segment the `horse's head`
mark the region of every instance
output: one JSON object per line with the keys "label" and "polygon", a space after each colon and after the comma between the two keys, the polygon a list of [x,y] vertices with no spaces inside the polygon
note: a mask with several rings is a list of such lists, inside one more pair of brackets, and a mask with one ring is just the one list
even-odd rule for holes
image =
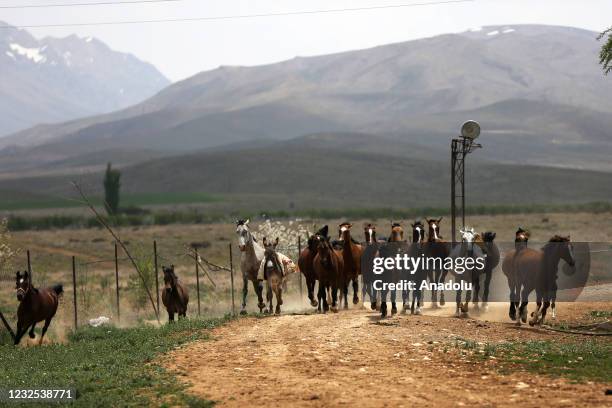
{"label": "horse's head", "polygon": [[340,224],[338,229],[339,239],[346,239],[346,235],[350,235],[350,230],[352,226],[352,224],[348,222],[343,222],[345,223]]}
{"label": "horse's head", "polygon": [[374,224],[370,223],[365,223],[364,226],[364,233],[365,239],[367,244],[372,244],[376,243],[376,227]]}
{"label": "horse's head", "polygon": [[392,222],[391,225],[391,233],[388,242],[400,242],[404,240],[404,231],[400,223],[396,222]]}
{"label": "horse's head", "polygon": [[162,268],[164,276],[164,289],[168,292],[172,292],[172,291],[176,286],[177,279],[178,279],[174,271],[174,265],[172,265],[169,267],[162,266]]}
{"label": "horse's head", "polygon": [[425,239],[425,228],[423,224],[420,220],[416,220],[415,222],[411,224],[412,230],[412,242],[415,243],[423,242]]}
{"label": "horse's head", "polygon": [[466,244],[468,252],[473,250],[473,245],[476,239],[477,235],[477,234],[474,229],[475,228],[466,227],[461,229],[460,230],[460,234],[462,242]]}
{"label": "horse's head", "polygon": [[252,241],[252,235],[248,227],[250,220],[248,219],[245,220],[241,219],[236,222],[237,227],[236,228],[236,233],[238,236],[239,249],[243,252],[246,251],[247,244]]}
{"label": "horse's head", "polygon": [[558,253],[559,258],[567,262],[570,267],[574,267],[576,262],[574,254],[573,247],[570,240],[570,236],[565,236],[555,235],[549,240],[549,244],[551,243],[555,246],[555,250],[559,252]]}
{"label": "horse's head", "polygon": [[496,236],[496,234],[495,232],[487,231],[488,232],[483,232],[481,235],[482,240],[489,243],[493,242]]}
{"label": "horse's head", "polygon": [[526,230],[521,227],[519,227],[516,232],[515,235],[515,247],[519,248],[524,247],[526,247],[528,241],[530,236],[530,231]]}
{"label": "horse's head", "polygon": [[279,242],[279,238],[277,237],[274,242],[268,241],[266,237],[263,238],[264,252],[264,266],[267,277],[267,272],[275,269],[282,274],[283,269],[276,252],[276,248]]}
{"label": "horse's head", "polygon": [[27,271],[24,271],[22,275],[18,270],[16,273],[16,294],[17,300],[21,302],[26,296],[29,292],[31,288],[31,284],[29,275]]}
{"label": "horse's head", "polygon": [[436,241],[441,239],[442,237],[440,234],[440,224],[443,218],[444,217],[441,217],[437,219],[433,218],[429,219],[430,218],[426,218],[426,221],[428,224],[429,229],[428,234],[428,239],[431,241]]}

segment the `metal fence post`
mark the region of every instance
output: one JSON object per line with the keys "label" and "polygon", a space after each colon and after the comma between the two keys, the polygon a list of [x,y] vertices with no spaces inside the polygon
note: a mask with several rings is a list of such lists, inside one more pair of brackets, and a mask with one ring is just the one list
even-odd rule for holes
{"label": "metal fence post", "polygon": [[74,325],[75,331],[78,327],[78,321],[77,298],[77,291],[76,268],[76,257],[72,255],[72,269],[73,291],[73,297],[74,319]]}
{"label": "metal fence post", "polygon": [[116,240],[114,246],[115,269],[116,291],[116,301],[117,319],[119,323],[120,321],[120,306],[119,285],[119,275],[118,254],[118,248]]}
{"label": "metal fence post", "polygon": [[195,258],[196,278],[196,288],[197,294],[198,312],[198,316],[202,315],[201,314],[200,292],[199,271],[199,257],[197,248],[198,247],[194,248],[195,254]]}
{"label": "metal fence post", "polygon": [[157,245],[156,241],[155,239],[153,243],[154,251],[154,261],[155,279],[156,291],[157,299],[156,297],[157,303],[157,309],[159,312],[160,304],[160,297],[158,273],[158,264]]}
{"label": "metal fence post", "polygon": [[231,287],[231,292],[232,312],[232,316],[235,316],[235,304],[234,283],[234,273],[233,262],[232,249],[232,245],[230,242],[229,247],[229,255],[230,265]]}

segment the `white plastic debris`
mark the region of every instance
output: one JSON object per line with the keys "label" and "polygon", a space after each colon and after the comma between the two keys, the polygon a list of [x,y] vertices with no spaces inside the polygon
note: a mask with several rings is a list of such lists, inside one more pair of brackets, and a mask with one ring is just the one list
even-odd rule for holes
{"label": "white plastic debris", "polygon": [[89,325],[93,327],[98,327],[102,325],[107,324],[110,320],[110,318],[104,316],[100,316],[100,317],[92,319],[89,320]]}

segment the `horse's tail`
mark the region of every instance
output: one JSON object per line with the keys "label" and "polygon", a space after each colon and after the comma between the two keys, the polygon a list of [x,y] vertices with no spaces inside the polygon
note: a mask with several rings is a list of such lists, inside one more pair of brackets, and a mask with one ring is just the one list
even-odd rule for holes
{"label": "horse's tail", "polygon": [[52,287],[52,289],[58,296],[62,294],[63,292],[63,285],[61,284],[57,284]]}

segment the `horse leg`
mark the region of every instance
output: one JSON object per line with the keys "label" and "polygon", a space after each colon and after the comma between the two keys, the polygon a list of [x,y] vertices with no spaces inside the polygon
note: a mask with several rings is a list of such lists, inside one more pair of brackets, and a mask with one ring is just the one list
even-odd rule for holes
{"label": "horse leg", "polygon": [[358,292],[359,291],[358,284],[358,276],[357,276],[352,280],[353,292],[353,304],[355,304],[355,305],[359,303],[359,299]]}
{"label": "horse leg", "polygon": [[168,318],[169,322],[174,322],[174,312],[172,312],[168,311]]}
{"label": "horse leg", "polygon": [[266,286],[266,299],[269,304],[268,308],[263,312],[271,314],[273,309],[273,294],[272,289],[270,284],[269,282]]}
{"label": "horse leg", "polygon": [[386,302],[388,289],[383,289],[381,292],[381,303],[380,307],[381,317],[383,318],[387,316],[387,306]]}
{"label": "horse leg", "polygon": [[539,324],[541,325],[544,324],[545,319],[547,311],[551,303],[550,301],[546,300],[545,302],[544,300],[543,308],[541,313],[541,317],[538,323]]}
{"label": "horse leg", "polygon": [[312,277],[310,277],[306,279],[307,288],[308,292],[308,297],[310,301],[312,307],[317,307],[318,305],[318,301],[314,299],[314,293],[315,279]]}
{"label": "horse leg", "polygon": [[348,281],[343,285],[342,289],[344,300],[344,304],[343,308],[346,309],[348,309],[348,287],[349,283]]}
{"label": "horse leg", "polygon": [[[331,310],[333,312],[338,312],[338,303],[337,305],[338,297],[338,288],[336,285],[332,285],[331,292],[332,303]],[[346,297],[345,300],[346,302]]]}
{"label": "horse leg", "polygon": [[39,346],[42,345],[43,339],[46,333],[52,319],[52,317],[51,317],[47,319],[46,318],[42,331],[41,336],[39,340]]}
{"label": "horse leg", "polygon": [[476,273],[472,273],[472,281],[473,291],[471,292],[471,296],[470,296],[474,307],[477,309],[479,308],[479,303],[480,281],[480,275]]}
{"label": "horse leg", "polygon": [[414,310],[414,314],[416,315],[420,315],[422,314],[421,310],[422,302],[422,297],[423,293],[420,288],[421,287],[417,287],[413,292],[413,306],[414,306],[415,300],[414,298],[416,298],[416,309]]}
{"label": "horse leg", "polygon": [[485,276],[483,294],[483,307],[486,312],[488,309],[488,301],[490,285],[492,277],[492,272],[491,268],[487,268],[485,272]]}
{"label": "horse leg", "polygon": [[325,286],[320,280],[317,293],[318,301],[318,305],[317,310],[321,313],[325,313],[328,307],[327,302],[325,296]]}
{"label": "horse leg", "polygon": [[243,288],[242,293],[243,297],[242,302],[240,313],[241,315],[245,315],[247,314],[246,307],[246,302],[248,291],[248,278],[243,273]]}
{"label": "horse leg", "polygon": [[556,305],[555,305],[557,289],[558,289],[557,283],[556,281],[552,283],[552,291],[550,299],[551,301],[551,317],[553,320],[556,319]]}
{"label": "horse leg", "polygon": [[275,294],[276,294],[277,304],[276,303],[275,313],[276,315],[280,315],[281,311],[281,307],[279,307],[283,304],[282,297],[282,287],[278,287]]}
{"label": "horse leg", "polygon": [[256,279],[255,278],[252,282],[253,286],[258,298],[258,306],[260,310],[261,314],[266,305],[265,305],[263,297],[263,283],[260,281]]}
{"label": "horse leg", "polygon": [[35,331],[36,322],[34,322],[31,327],[29,332],[29,336],[32,340],[33,339],[35,338],[35,334],[34,329]]}
{"label": "horse leg", "polygon": [[459,288],[456,292],[456,310],[455,315],[456,317],[460,317],[461,315],[461,296],[462,292]]}
{"label": "horse leg", "polygon": [[435,278],[435,271],[433,270],[428,270],[427,273],[427,279],[428,279],[430,283],[434,283],[434,285],[432,289],[431,290],[431,301],[432,305],[431,306],[432,308],[436,308],[438,307],[437,300],[437,291],[436,286],[437,282]]}
{"label": "horse leg", "polygon": [[14,341],[14,345],[18,345],[19,344],[21,339],[26,332],[29,326],[27,325],[24,326],[23,322],[19,321],[18,320],[17,326],[17,330]]}
{"label": "horse leg", "polygon": [[392,307],[391,308],[391,315],[393,315],[397,314],[397,307],[396,303],[397,293],[397,289],[396,291],[395,289],[391,291],[391,303]]}
{"label": "horse leg", "polygon": [[521,291],[521,300],[520,313],[520,317],[522,322],[525,323],[527,322],[527,315],[528,311],[527,309],[528,303],[528,299],[530,291],[528,287],[524,284],[523,287]]}
{"label": "horse leg", "polygon": [[509,316],[511,320],[515,321],[517,317],[516,315],[518,303],[517,301],[518,291],[514,279],[508,277],[508,282],[510,294],[509,295],[510,304],[509,309]]}

